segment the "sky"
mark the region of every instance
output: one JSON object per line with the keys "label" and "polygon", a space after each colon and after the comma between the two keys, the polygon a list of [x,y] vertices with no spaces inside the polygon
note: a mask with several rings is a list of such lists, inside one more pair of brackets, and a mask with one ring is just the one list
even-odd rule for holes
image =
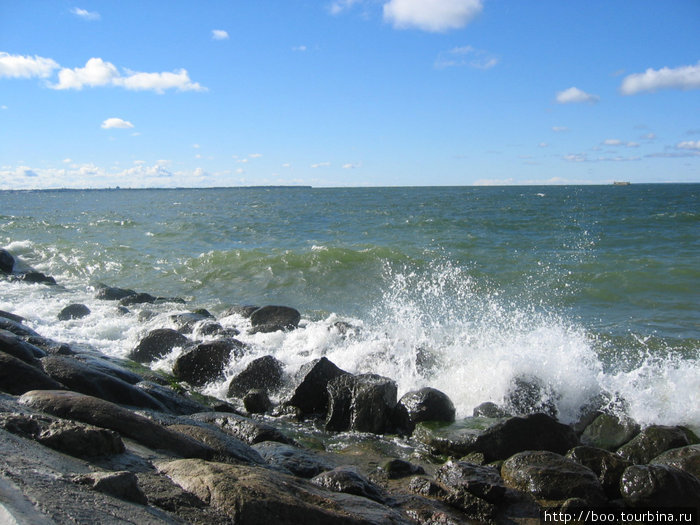
{"label": "sky", "polygon": [[647,182],[700,182],[700,2],[696,0],[213,0],[201,1],[169,0],[0,0],[0,189],[252,186],[256,185],[387,186],[530,184],[608,184],[614,181]]}

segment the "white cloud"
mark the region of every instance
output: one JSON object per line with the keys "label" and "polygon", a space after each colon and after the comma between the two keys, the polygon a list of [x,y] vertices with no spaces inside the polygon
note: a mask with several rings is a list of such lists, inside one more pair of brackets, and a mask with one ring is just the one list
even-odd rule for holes
{"label": "white cloud", "polygon": [[0,77],[19,78],[26,78],[37,77],[46,78],[53,74],[54,70],[60,67],[58,63],[51,59],[37,56],[32,57],[19,55],[14,55],[4,52],[0,52]]}
{"label": "white cloud", "polygon": [[127,129],[135,127],[131,122],[124,120],[120,118],[108,118],[100,125],[104,129]]}
{"label": "white cloud", "polygon": [[595,95],[589,94],[575,87],[571,87],[563,91],[557,92],[556,101],[561,104],[574,103],[595,103],[599,101],[599,97]]}
{"label": "white cloud", "polygon": [[361,164],[359,163],[347,163],[342,166],[343,169],[357,169],[361,167]]}
{"label": "white cloud", "polygon": [[329,9],[332,15],[337,15],[346,10],[350,9],[354,5],[361,2],[363,0],[336,0],[330,5]]}
{"label": "white cloud", "polygon": [[118,70],[113,64],[104,61],[100,58],[92,58],[87,61],[85,67],[72,69],[66,68],[61,69],[58,74],[59,82],[50,87],[58,90],[71,89],[81,90],[85,86],[91,87],[109,85],[120,76]]}
{"label": "white cloud", "polygon": [[683,149],[696,150],[700,150],[700,140],[698,141],[683,141],[677,144],[675,148]]}
{"label": "white cloud", "polygon": [[329,162],[319,162],[321,163],[317,163],[310,165],[312,166],[310,167],[314,169],[324,167],[328,167],[332,164]]}
{"label": "white cloud", "polygon": [[607,139],[603,141],[603,145],[612,146],[638,147],[640,145],[639,144],[635,142],[625,142],[621,140],[617,139]]}
{"label": "white cloud", "polygon": [[75,8],[71,9],[71,13],[85,20],[90,21],[95,21],[100,19],[100,14],[96,12],[91,12],[81,8]]}
{"label": "white cloud", "polygon": [[483,10],[482,0],[435,0],[431,1],[421,0],[391,0],[383,5],[383,15],[385,20],[393,24],[395,28],[403,29],[408,28],[415,28],[431,32],[443,32],[464,27]]}
{"label": "white cloud", "polygon": [[215,40],[225,40],[229,39],[229,35],[227,31],[218,29],[214,29],[213,31],[212,29],[212,39]]}
{"label": "white cloud", "polygon": [[206,91],[199,83],[193,83],[190,79],[188,73],[185,69],[181,69],[175,72],[148,73],[134,72],[129,71],[129,76],[125,77],[121,77],[114,80],[115,85],[121,86],[131,90],[152,90],[160,94],[169,89],[175,89],[179,91]]}
{"label": "white cloud", "polygon": [[441,69],[452,67],[462,67],[467,66],[479,69],[489,69],[498,64],[498,58],[483,50],[476,49],[471,46],[460,46],[445,52],[440,53],[434,64],[436,68]]}
{"label": "white cloud", "polygon": [[675,68],[670,68],[666,67],[656,70],[649,68],[643,73],[632,74],[625,77],[622,82],[620,89],[623,95],[631,95],[643,92],[655,92],[662,89],[680,89],[685,90],[696,89],[700,89],[700,61],[695,65],[683,66]]}

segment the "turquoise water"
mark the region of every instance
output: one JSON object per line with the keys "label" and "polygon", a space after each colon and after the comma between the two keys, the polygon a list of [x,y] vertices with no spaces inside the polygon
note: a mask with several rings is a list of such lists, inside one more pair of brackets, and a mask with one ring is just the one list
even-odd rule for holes
{"label": "turquoise water", "polygon": [[[446,389],[464,414],[479,402],[501,398],[514,374],[536,374],[564,392],[558,401],[562,414],[572,414],[586,398],[602,390],[625,395],[635,416],[645,421],[689,421],[700,425],[697,398],[700,387],[700,184],[621,186],[372,188],[358,189],[266,188],[0,192],[0,244],[31,266],[54,276],[66,289],[60,292],[0,282],[0,308],[25,315],[46,332],[122,356],[150,326],[131,318],[116,320],[92,295],[97,282],[188,299],[188,307],[203,306],[218,314],[231,304],[287,304],[302,311],[304,329],[295,334],[249,337],[260,353],[276,353],[291,369],[313,356],[327,355],[352,371],[378,370],[397,380],[403,390],[428,384]],[[73,298],[106,313],[99,326],[65,325],[45,320]],[[339,318],[362,328],[361,334],[351,340],[329,336],[328,325]],[[428,350],[438,363],[429,371],[417,369],[416,354]],[[222,385],[209,385],[213,393],[223,392]],[[231,363],[231,374],[245,364]]]}

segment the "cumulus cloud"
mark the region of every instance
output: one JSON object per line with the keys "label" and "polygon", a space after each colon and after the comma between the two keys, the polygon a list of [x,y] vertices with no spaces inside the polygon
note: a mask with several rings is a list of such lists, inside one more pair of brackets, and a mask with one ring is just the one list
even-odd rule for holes
{"label": "cumulus cloud", "polygon": [[574,86],[563,91],[557,92],[556,96],[556,100],[558,104],[579,103],[595,103],[599,101],[599,97],[595,95],[587,93]]}
{"label": "cumulus cloud", "polygon": [[440,53],[435,62],[435,68],[442,69],[452,67],[462,67],[466,66],[478,69],[490,69],[498,64],[498,58],[483,50],[476,49],[471,46],[460,46],[445,52]]}
{"label": "cumulus cloud", "polygon": [[5,52],[0,52],[0,77],[19,78],[28,78],[35,77],[46,78],[53,74],[54,71],[60,67],[58,63],[51,59],[37,56],[12,55]]}
{"label": "cumulus cloud", "polygon": [[212,39],[215,40],[225,40],[229,39],[229,35],[227,31],[219,29],[215,29],[213,30],[212,31]]}
{"label": "cumulus cloud", "polygon": [[677,144],[676,147],[680,149],[696,150],[700,150],[700,140],[698,141],[683,141]]}
{"label": "cumulus cloud", "polygon": [[391,0],[383,5],[383,14],[385,21],[392,23],[394,27],[399,29],[414,28],[431,32],[445,32],[452,29],[458,29],[465,26],[483,10],[482,0],[434,0],[430,2],[423,0]]}
{"label": "cumulus cloud", "polygon": [[80,8],[76,7],[71,10],[71,13],[85,20],[90,21],[95,21],[100,19],[100,14],[96,12],[91,12],[87,10]]}
{"label": "cumulus cloud", "polygon": [[101,126],[104,129],[127,129],[135,127],[131,122],[124,120],[120,118],[109,118],[104,120]]}
{"label": "cumulus cloud", "polygon": [[120,75],[117,69],[113,64],[104,61],[100,58],[92,58],[87,61],[85,67],[72,69],[66,68],[61,69],[58,74],[58,83],[51,86],[52,88],[60,90],[71,89],[81,90],[85,86],[91,87],[108,85],[114,82]]}
{"label": "cumulus cloud", "polygon": [[151,90],[161,94],[168,89],[175,89],[179,91],[205,91],[206,89],[199,84],[190,80],[188,73],[185,69],[181,69],[175,72],[144,73],[128,71],[128,76],[115,79],[114,84],[130,90]]}
{"label": "cumulus cloud", "polygon": [[631,95],[643,92],[654,92],[664,89],[680,89],[685,90],[696,89],[700,89],[700,62],[694,65],[684,66],[673,68],[664,67],[660,69],[656,70],[649,68],[643,73],[637,73],[626,76],[623,80],[620,89],[621,93],[625,95]]}

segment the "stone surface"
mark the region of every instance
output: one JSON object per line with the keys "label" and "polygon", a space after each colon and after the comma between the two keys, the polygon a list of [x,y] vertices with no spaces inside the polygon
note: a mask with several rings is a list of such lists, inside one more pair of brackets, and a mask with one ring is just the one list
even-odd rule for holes
{"label": "stone surface", "polygon": [[473,409],[473,416],[476,417],[499,418],[512,417],[512,414],[509,413],[504,409],[500,407],[495,403],[491,402],[484,402],[479,405]]}
{"label": "stone surface", "polygon": [[56,285],[56,282],[54,278],[45,274],[41,272],[31,270],[20,274],[16,275],[16,280],[22,281],[27,283],[36,284]]}
{"label": "stone surface", "polygon": [[669,450],[652,459],[649,464],[658,464],[665,465],[677,468],[695,476],[700,480],[700,445],[691,445]]}
{"label": "stone surface", "polygon": [[385,503],[386,497],[381,488],[360,474],[354,469],[350,467],[339,467],[317,475],[310,480],[312,484],[334,491],[363,497],[381,503]]}
{"label": "stone surface", "polygon": [[538,377],[529,375],[522,375],[514,378],[504,398],[504,409],[511,414],[521,416],[538,413],[544,413],[553,417],[557,416],[556,400],[558,396],[551,387]]}
{"label": "stone surface", "polygon": [[185,347],[190,341],[183,335],[175,330],[163,328],[150,331],[129,354],[128,357],[133,360],[140,363],[149,363],[156,359],[162,358],[168,354],[176,347]]}
{"label": "stone surface", "polygon": [[591,424],[587,426],[581,435],[580,439],[582,444],[613,451],[628,442],[639,432],[640,428],[638,424],[631,419],[626,417],[619,418],[616,416],[608,414],[601,414],[593,420]]}
{"label": "stone surface", "polygon": [[148,381],[141,381],[135,385],[161,403],[170,413],[182,415],[186,415],[203,412],[209,410],[208,407],[190,398],[185,394],[178,394],[171,388]]}
{"label": "stone surface", "polygon": [[355,375],[346,374],[337,377],[329,381],[327,386],[328,398],[328,415],[326,421],[326,429],[340,431],[351,430],[381,434],[394,432],[394,427],[392,419],[396,405],[397,386],[395,382],[388,378],[374,374],[367,374]]}
{"label": "stone surface", "polygon": [[264,333],[282,330],[292,330],[297,328],[301,317],[299,312],[296,309],[284,306],[267,305],[260,308],[251,313],[250,318],[253,333]]}
{"label": "stone surface", "polygon": [[668,450],[689,445],[690,443],[687,432],[683,428],[657,425],[653,425],[644,429],[630,441],[617,450],[617,454],[635,464],[647,464],[655,457]]}
{"label": "stone surface", "polygon": [[11,253],[4,249],[0,248],[0,273],[11,274],[13,271],[15,260]]}
{"label": "stone surface", "polygon": [[207,413],[196,414],[191,417],[197,420],[213,424],[235,437],[250,445],[266,441],[274,441],[292,445],[296,445],[294,440],[286,436],[276,428],[266,423],[249,418],[236,414],[224,412],[205,412]]}
{"label": "stone surface", "polygon": [[396,458],[386,462],[381,468],[386,472],[388,479],[398,479],[411,476],[422,475],[426,473],[422,467],[401,459]]}
{"label": "stone surface", "polygon": [[506,486],[497,468],[490,466],[478,465],[460,461],[449,461],[437,471],[435,479],[455,492],[465,491],[491,503],[501,503],[506,495]]}
{"label": "stone surface", "polygon": [[167,427],[172,430],[188,436],[200,442],[213,449],[216,453],[214,460],[229,462],[233,461],[248,464],[256,464],[261,465],[266,463],[262,456],[257,451],[247,444],[218,428],[213,426],[200,426],[181,424],[178,424]]}
{"label": "stone surface", "polygon": [[608,498],[613,499],[617,499],[621,497],[620,492],[620,479],[624,471],[632,463],[627,460],[612,452],[598,448],[586,446],[578,446],[567,452],[566,457],[578,462],[592,470],[597,476]]}
{"label": "stone surface", "polygon": [[95,297],[98,299],[108,300],[112,300],[117,301],[129,296],[137,294],[134,290],[120,288],[107,286],[102,284],[98,284],[96,293]]}
{"label": "stone surface", "polygon": [[337,465],[315,453],[299,447],[272,441],[265,441],[253,445],[253,448],[264,458],[266,462],[272,466],[278,467],[296,476],[304,478],[311,478],[325,471],[332,469]]}
{"label": "stone surface", "polygon": [[402,396],[398,403],[405,406],[412,422],[416,423],[424,421],[439,421],[451,423],[455,420],[455,408],[452,402],[446,394],[434,388],[426,387],[418,390],[409,392]]}
{"label": "stone surface", "polygon": [[297,375],[298,384],[291,398],[287,403],[292,406],[297,407],[303,415],[325,415],[328,408],[328,403],[327,386],[329,381],[334,378],[348,373],[339,368],[325,357],[323,357],[303,365]]}
{"label": "stone surface", "polygon": [[261,389],[254,389],[249,391],[243,398],[244,407],[248,413],[255,414],[260,414],[272,411],[273,405],[266,391]]}
{"label": "stone surface", "polygon": [[38,389],[61,389],[65,387],[62,384],[50,377],[40,369],[4,352],[0,352],[0,390],[15,395],[21,395],[28,391]]}
{"label": "stone surface", "polygon": [[173,375],[179,379],[185,381],[194,386],[202,386],[208,382],[221,378],[225,368],[232,356],[241,356],[245,348],[243,343],[234,339],[221,339],[201,343],[189,348],[175,360],[173,368]]}
{"label": "stone surface", "polygon": [[443,502],[459,510],[464,513],[465,517],[478,523],[493,523],[496,517],[497,511],[497,507],[493,504],[486,501],[464,490],[455,490],[440,483],[426,478],[416,477],[411,480],[408,488],[415,493],[428,498],[433,498]]}
{"label": "stone surface", "polygon": [[700,512],[700,480],[688,473],[666,465],[633,465],[625,470],[621,478],[620,487],[623,499],[627,505],[634,507],[684,507],[693,506]]}
{"label": "stone surface", "polygon": [[255,389],[262,389],[269,393],[275,392],[282,386],[284,374],[283,365],[278,359],[271,355],[267,355],[251,361],[243,371],[233,377],[229,385],[228,394],[231,397],[242,397],[249,391]]}
{"label": "stone surface", "polygon": [[34,366],[40,365],[37,359],[46,355],[46,352],[22,339],[9,331],[0,329],[0,351],[4,352],[25,362]]}
{"label": "stone surface", "polygon": [[125,471],[117,472],[96,472],[77,476],[72,480],[76,483],[87,485],[93,489],[113,496],[117,498],[142,504],[146,504],[147,500],[145,496],[139,488],[137,478],[133,472]]}
{"label": "stone surface", "polygon": [[76,303],[77,304],[71,304],[65,307],[59,312],[58,317],[59,320],[63,321],[75,319],[80,319],[89,316],[91,312],[89,308],[85,305]]}

